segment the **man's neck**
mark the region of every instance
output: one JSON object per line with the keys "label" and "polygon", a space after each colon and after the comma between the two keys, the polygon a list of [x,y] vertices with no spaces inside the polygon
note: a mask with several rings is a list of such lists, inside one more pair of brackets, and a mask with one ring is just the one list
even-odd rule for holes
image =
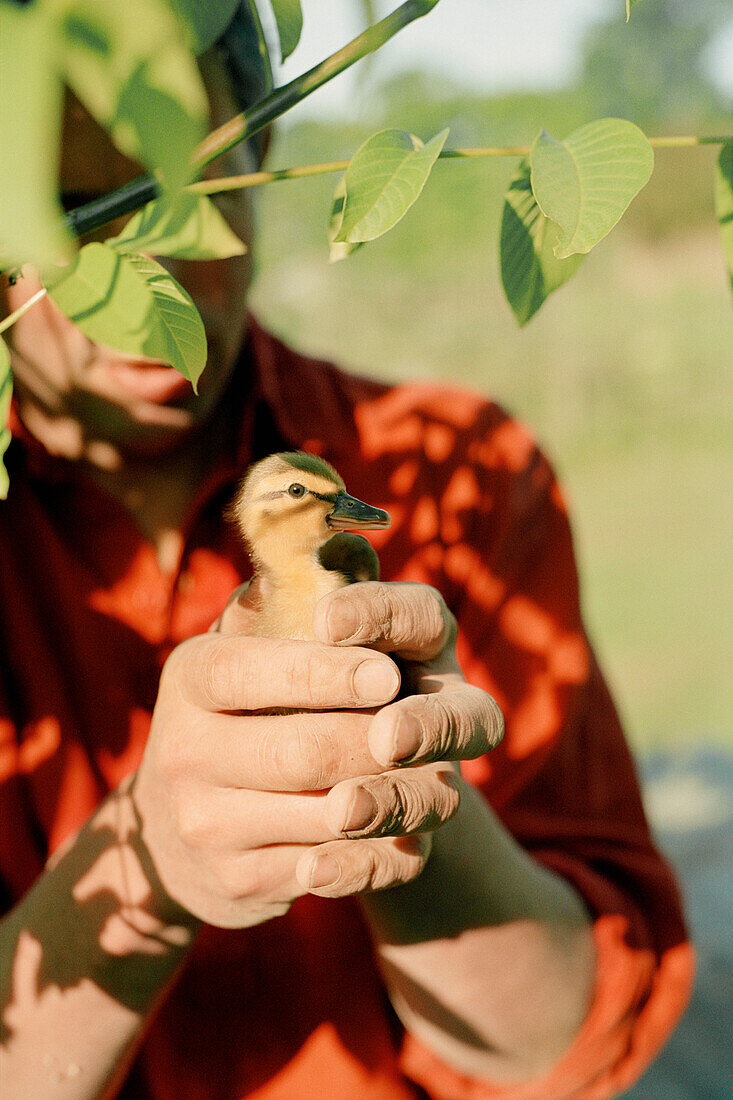
{"label": "man's neck", "polygon": [[171,440],[156,450],[136,451],[122,444],[90,436],[80,418],[47,408],[37,395],[19,384],[16,388],[16,410],[24,429],[53,457],[73,463],[128,510],[143,535],[155,546],[161,566],[166,572],[175,569],[179,559],[185,524],[195,498],[212,470],[212,463],[218,464],[226,455],[233,458],[243,432],[243,443],[253,427],[249,420],[254,408],[248,373],[236,387],[222,390],[211,412],[193,425],[175,441]]}
{"label": "man's neck", "polygon": [[129,511],[143,535],[154,545],[161,569],[165,572],[172,572],[177,567],[184,536],[184,525],[194,497],[206,474],[208,457],[211,453],[208,438],[201,433],[180,447],[154,458],[136,459],[128,457],[117,466],[110,468],[87,462],[88,473],[97,484],[120,502]]}

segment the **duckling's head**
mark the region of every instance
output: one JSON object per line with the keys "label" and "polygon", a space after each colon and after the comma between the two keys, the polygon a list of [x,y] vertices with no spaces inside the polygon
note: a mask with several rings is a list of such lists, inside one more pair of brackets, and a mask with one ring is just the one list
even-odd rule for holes
{"label": "duckling's head", "polygon": [[238,523],[253,560],[258,566],[278,570],[300,556],[313,556],[336,532],[389,527],[390,519],[388,512],[370,506],[348,495],[342,479],[335,469],[322,459],[304,452],[288,452],[270,455],[250,468],[230,509],[229,515]]}

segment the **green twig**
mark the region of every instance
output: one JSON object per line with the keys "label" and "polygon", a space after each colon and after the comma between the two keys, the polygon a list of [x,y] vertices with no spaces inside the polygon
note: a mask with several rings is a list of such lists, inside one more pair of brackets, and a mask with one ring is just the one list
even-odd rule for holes
{"label": "green twig", "polygon": [[733,139],[733,135],[711,135],[707,136],[686,135],[682,136],[668,136],[652,137],[648,139],[650,144],[655,147],[660,148],[691,147],[696,146],[725,144]]}
{"label": "green twig", "polygon": [[262,171],[210,180],[202,180],[188,185],[187,190],[206,195],[223,193],[228,191],[248,188],[288,179],[302,178],[344,171],[348,166],[349,160],[340,160],[269,171]]}
{"label": "green twig", "polygon": [[[248,188],[285,180],[310,177],[345,171],[349,164],[350,160],[338,160],[269,171],[262,171],[210,180],[203,180],[190,184],[188,189],[201,194],[218,194],[233,190]],[[501,157],[527,157],[531,151],[531,146],[508,146],[504,147],[483,147],[441,151],[438,160]],[[732,136],[706,136],[700,137],[687,135],[654,137],[648,139],[651,145],[658,148],[671,148],[721,144],[733,140]]]}
{"label": "green twig", "polygon": [[[403,28],[432,10],[439,0],[405,0],[399,7],[379,22],[369,27],[344,47],[308,71],[274,91],[249,111],[238,115],[213,132],[203,141],[194,154],[193,165],[198,172],[233,147],[264,129],[284,113],[356,62],[379,48]],[[160,185],[152,176],[143,176],[121,188],[67,213],[67,225],[76,236],[81,236],[143,206],[159,195]]]}
{"label": "green twig", "polygon": [[0,321],[0,333],[4,332],[29,310],[33,305],[47,294],[47,289],[44,287],[38,291],[12,313],[7,316]]}
{"label": "green twig", "polygon": [[406,0],[402,5],[379,22],[369,27],[344,47],[308,71],[279,88],[249,112],[238,115],[213,132],[201,143],[194,156],[194,163],[199,170],[209,164],[241,141],[251,137],[357,61],[378,49],[402,29],[434,8],[439,0]]}

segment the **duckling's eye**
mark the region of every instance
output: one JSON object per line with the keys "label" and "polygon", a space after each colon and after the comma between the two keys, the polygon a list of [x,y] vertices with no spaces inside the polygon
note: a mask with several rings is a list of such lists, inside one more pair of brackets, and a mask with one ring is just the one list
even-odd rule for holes
{"label": "duckling's eye", "polygon": [[306,492],[305,488],[302,484],[294,483],[289,486],[288,492],[291,497],[299,498],[304,496]]}

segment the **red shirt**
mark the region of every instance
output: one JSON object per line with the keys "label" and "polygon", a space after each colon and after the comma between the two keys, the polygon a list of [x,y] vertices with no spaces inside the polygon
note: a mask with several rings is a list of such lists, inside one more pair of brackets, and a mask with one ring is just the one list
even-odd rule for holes
{"label": "red shirt", "polygon": [[607,1097],[631,1084],[667,1037],[690,995],[692,960],[674,880],[649,838],[632,761],[581,622],[575,564],[563,498],[551,470],[527,431],[495,405],[469,393],[425,385],[384,386],[297,356],[254,325],[229,397],[238,419],[188,519],[184,552],[174,577],[161,574],[154,551],[124,509],[69,464],[50,460],[32,440],[12,443],[10,495],[0,506],[0,891],[10,907],[42,872],[45,860],[141,760],[163,660],[177,642],[209,628],[233,588],[251,573],[245,552],[221,513],[248,462],[274,450],[305,448],[335,464],[353,494],[391,512],[393,526],[373,535],[385,580],[425,581],[441,590],[461,625],[457,652],[467,679],[494,694],[506,716],[506,736],[497,750],[462,767],[527,851],[575,885],[594,917],[599,960],[595,996],[583,1031],[559,1065],[541,1080],[511,1087],[471,1080],[448,1068],[398,1024],[379,977],[367,931],[356,901],[303,897],[281,918],[241,931],[205,928],[151,1025],[121,1096],[162,1100],[304,1099],[329,1090],[334,1097],[382,1100],[427,1096],[440,1100],[542,1100]]}

